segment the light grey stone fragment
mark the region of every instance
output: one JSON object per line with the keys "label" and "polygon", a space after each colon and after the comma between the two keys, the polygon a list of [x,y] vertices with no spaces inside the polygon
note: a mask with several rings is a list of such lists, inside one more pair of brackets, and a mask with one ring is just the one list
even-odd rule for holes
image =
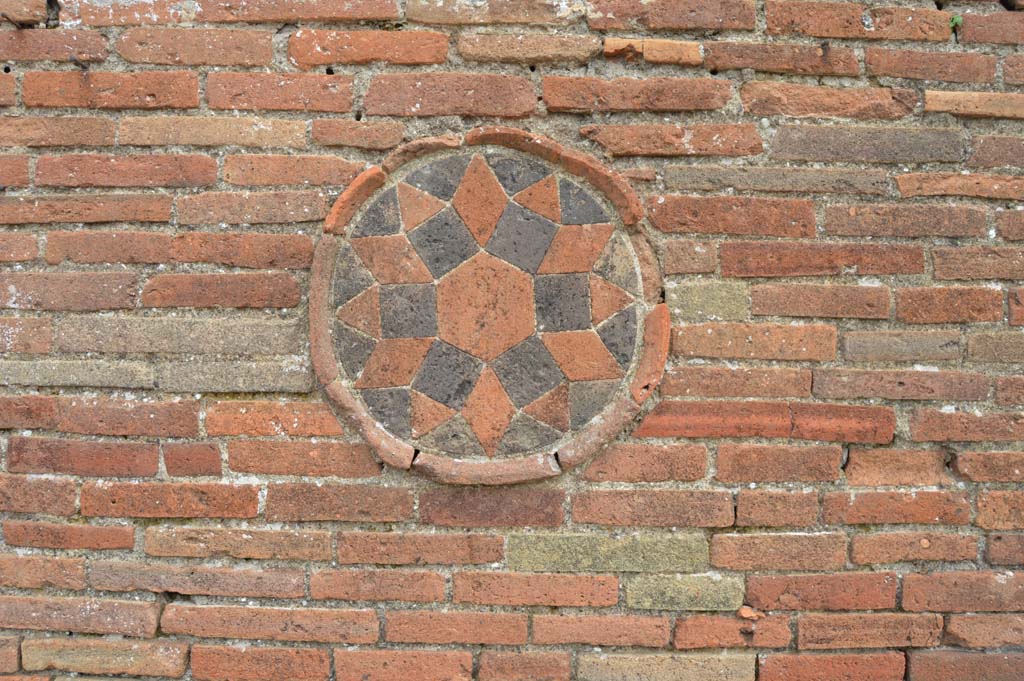
{"label": "light grey stone fragment", "polygon": [[122,353],[172,353],[260,355],[295,354],[301,352],[306,334],[294,321],[238,321],[214,319],[172,318],[113,318],[90,316],[71,316],[59,320],[56,336],[57,350],[73,352]]}
{"label": "light grey stone fragment", "polygon": [[144,362],[80,360],[47,360],[43,361],[0,361],[0,385],[132,388],[154,388],[155,376],[153,366]]}
{"label": "light grey stone fragment", "polygon": [[273,362],[187,361],[161,363],[157,368],[157,387],[165,391],[183,392],[308,392],[312,387],[312,374],[309,367],[292,359]]}

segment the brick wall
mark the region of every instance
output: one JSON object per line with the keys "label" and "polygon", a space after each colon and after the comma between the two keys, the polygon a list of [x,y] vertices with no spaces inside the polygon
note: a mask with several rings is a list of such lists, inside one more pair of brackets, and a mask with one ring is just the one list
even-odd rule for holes
{"label": "brick wall", "polygon": [[[1024,212],[1024,13],[992,1],[809,2],[785,0],[65,0],[59,11],[42,0],[0,0],[6,20],[0,32],[0,423],[2,546],[0,553],[0,673],[4,679],[62,679],[69,673],[197,679],[664,681],[1020,681],[1024,674]],[[334,412],[313,377],[308,330],[310,267],[329,206],[357,175],[401,145],[425,137],[462,134],[483,124],[521,127],[600,158],[641,196],[672,315],[671,349],[663,382],[630,427],[587,464],[544,482],[490,487],[443,485],[388,466]]]}

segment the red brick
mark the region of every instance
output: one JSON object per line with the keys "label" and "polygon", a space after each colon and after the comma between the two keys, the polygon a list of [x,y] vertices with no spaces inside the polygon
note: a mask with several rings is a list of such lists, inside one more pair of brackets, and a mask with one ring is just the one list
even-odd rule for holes
{"label": "red brick", "polygon": [[46,3],[40,0],[5,0],[2,10],[6,13],[16,22],[24,24],[38,24],[46,19]]}
{"label": "red brick", "polygon": [[224,557],[265,560],[296,560],[325,561],[331,559],[332,553],[330,533],[321,531],[272,530],[193,527],[148,527],[145,532],[144,549],[147,555],[201,558],[214,557]]}
{"label": "red brick", "polygon": [[95,551],[108,550],[131,549],[134,545],[134,528],[123,526],[95,526],[79,524],[68,525],[44,522],[7,520],[3,522],[3,532],[5,543],[11,546],[73,550],[78,549]]}
{"label": "red brick", "polygon": [[550,35],[539,33],[502,34],[496,33],[476,34],[460,33],[457,45],[460,56],[467,61],[518,63],[524,64],[551,63],[585,63],[601,51],[602,43],[598,36],[567,35]]}
{"label": "red brick", "polygon": [[879,319],[889,319],[890,293],[888,288],[880,286],[792,285],[758,285],[751,288],[751,310],[754,315],[776,316]]}
{"label": "red brick", "polygon": [[290,275],[282,273],[262,274],[168,274],[156,275],[147,281],[142,291],[141,302],[144,307],[185,307],[208,308],[224,307],[247,308],[283,308],[294,307],[299,303],[301,295],[297,281]]}
{"label": "red brick", "polygon": [[699,397],[809,397],[811,393],[811,371],[802,369],[750,368],[684,366],[670,368],[663,379],[661,390],[662,396]]}
{"label": "red brick", "polygon": [[829,325],[791,325],[728,323],[711,323],[674,328],[671,347],[674,354],[690,357],[712,357],[730,359],[818,360],[830,360],[836,356],[836,329]]}
{"label": "red brick", "polygon": [[849,331],[844,334],[843,343],[843,353],[847,360],[857,362],[896,361],[927,361],[960,359],[962,352],[959,330],[953,331]]}
{"label": "red brick", "polygon": [[567,20],[566,10],[555,3],[545,2],[498,2],[468,6],[456,0],[410,0],[407,9],[407,19],[418,23],[463,25],[470,24],[562,24]]}
{"label": "red brick", "polygon": [[917,94],[914,90],[882,88],[830,88],[796,84],[769,82],[748,82],[741,87],[741,97],[744,110],[751,115],[780,115],[792,117],[878,119],[895,120],[906,116],[913,112],[918,100]]}
{"label": "red brick", "polygon": [[956,279],[960,280],[979,279],[1024,279],[1024,248],[974,246],[955,248],[933,248],[934,274],[935,279]]}
{"label": "red brick", "polygon": [[824,498],[823,509],[824,521],[829,524],[868,524],[935,524],[964,525],[970,522],[971,511],[967,496],[963,493],[934,491],[892,492],[877,491],[852,493],[840,492],[827,493]]}
{"label": "red brick", "polygon": [[55,429],[66,432],[91,435],[174,437],[193,437],[198,434],[199,406],[197,401],[189,400],[158,402],[134,401],[100,398],[64,397],[58,401],[59,416]]}
{"label": "red brick", "polygon": [[930,574],[908,574],[904,579],[902,595],[902,606],[904,610],[913,611],[963,612],[988,611],[1018,611],[1024,608],[1024,576],[1013,573],[981,572],[938,572]]}
{"label": "red brick", "polygon": [[327,208],[324,195],[317,191],[270,191],[266,192],[209,192],[179,198],[177,204],[179,224],[229,223],[234,224],[273,223],[288,223],[319,220],[326,216]]}
{"label": "red brick", "polygon": [[[932,196],[962,196],[991,199],[1024,200],[1024,182],[1017,176],[949,173],[910,173],[896,176],[897,187],[903,197]],[[1014,104],[1015,108],[1024,109],[1024,94],[1020,104]]]}
{"label": "red brick", "polygon": [[34,234],[15,234],[0,234],[0,262],[27,262],[37,258],[39,249],[38,240]]}
{"label": "red brick", "polygon": [[385,650],[344,650],[336,649],[334,653],[335,681],[390,681],[394,679],[418,679],[424,681],[471,681],[473,674],[473,656],[469,651]]}
{"label": "red brick", "polygon": [[156,634],[159,605],[154,602],[126,601],[89,598],[58,598],[11,596],[0,596],[0,625],[7,629],[22,629],[100,634],[115,634],[132,637],[152,638]]}
{"label": "red brick", "polygon": [[9,187],[24,187],[30,184],[29,177],[28,156],[20,156],[8,155],[6,156],[0,156],[0,186]]}
{"label": "red brick", "polygon": [[667,527],[683,526],[700,527],[727,527],[733,524],[733,512],[732,495],[729,491],[691,490],[591,490],[578,493],[573,499],[573,520],[577,523],[618,526]]}
{"label": "red brick", "polygon": [[81,493],[82,516],[170,518],[208,517],[213,518],[239,518],[256,517],[258,488],[244,485],[208,483],[135,483],[129,482],[117,483],[89,482],[84,484]]}
{"label": "red brick", "polygon": [[720,437],[786,437],[791,434],[792,422],[788,405],[782,402],[726,401],[695,402],[689,401],[666,401],[659,404],[645,417],[640,426],[633,434],[637,437],[687,437],[691,438]]}
{"label": "red brick", "polygon": [[543,98],[549,112],[588,113],[598,111],[687,111],[723,108],[729,98],[732,88],[727,80],[699,78],[687,79],[654,77],[642,79],[622,78],[607,80],[583,77],[548,76],[543,79]]}
{"label": "red brick", "polygon": [[86,74],[80,71],[62,71],[58,72],[28,72],[23,76],[22,94],[25,105],[29,107],[79,107],[103,109],[140,109],[193,108],[199,105],[199,87],[197,75],[189,72],[155,71],[131,73],[90,71]]}
{"label": "red brick", "polygon": [[693,615],[677,618],[673,639],[674,648],[681,649],[743,648],[784,648],[789,646],[792,636],[789,617],[782,615],[764,615],[751,619],[721,615]]}
{"label": "red brick", "polygon": [[331,112],[345,112],[351,110],[353,79],[349,76],[276,73],[272,74],[219,72],[208,74],[206,97],[212,109],[269,111],[284,110]]}
{"label": "red brick", "polygon": [[470,603],[488,605],[547,606],[572,607],[598,607],[615,605],[618,601],[619,579],[613,576],[593,575],[529,574],[476,572],[460,572],[453,577],[453,601],[457,603]]}
{"label": "red brick", "polygon": [[701,242],[679,239],[670,239],[663,242],[662,247],[662,267],[665,274],[693,274],[714,272],[717,267],[717,245],[709,242]]}
{"label": "red brick", "polygon": [[836,243],[808,243],[750,242],[735,241],[723,243],[720,248],[721,270],[724,277],[762,277],[817,276],[848,274],[865,275],[898,274],[920,274],[924,272],[924,252],[920,246],[898,244],[894,245]]}
{"label": "red brick", "polygon": [[766,5],[767,30],[769,34],[792,35],[803,35],[826,38],[843,38],[867,40],[889,40],[946,41],[951,36],[950,14],[932,9],[893,7],[866,7],[857,3],[796,2],[780,0],[769,0]]}
{"label": "red brick", "polygon": [[0,74],[0,106],[14,106],[17,102],[17,86],[14,74]]}
{"label": "red brick", "polygon": [[454,115],[510,117],[515,118],[530,115],[536,109],[536,101],[532,84],[523,77],[491,74],[446,73],[397,73],[378,75],[374,77],[364,98],[365,112],[370,115],[399,116],[431,116]]}
{"label": "red brick", "polygon": [[106,38],[98,32],[84,30],[36,29],[23,29],[16,32],[4,32],[0,37],[0,59],[7,61],[59,61],[64,62],[75,59],[81,62],[91,62],[102,61],[107,57]]}
{"label": "red brick", "polygon": [[16,672],[20,669],[19,660],[20,639],[16,637],[4,637],[0,639],[0,672]]}
{"label": "red brick", "polygon": [[1004,13],[999,11],[989,14],[969,14],[965,16],[964,24],[960,32],[961,39],[966,43],[991,43],[1015,45],[1024,44],[1024,16]]}
{"label": "red brick", "polygon": [[0,289],[7,292],[3,307],[19,309],[83,311],[130,308],[135,306],[136,288],[136,276],[131,273],[103,273],[99,272],[77,273],[57,273],[27,272],[0,274]]}
{"label": "red brick", "polygon": [[288,56],[290,61],[302,69],[309,69],[319,65],[334,64],[369,64],[375,62],[410,65],[443,63],[447,59],[448,45],[448,36],[442,33],[425,31],[375,31],[371,30],[349,31],[337,31],[301,29],[290,36],[288,44]]}
{"label": "red brick", "polygon": [[162,446],[164,465],[168,475],[173,476],[220,476],[222,471],[220,450],[215,443],[167,443]]}
{"label": "red brick", "polygon": [[1008,295],[1009,309],[1009,322],[1011,326],[1024,326],[1024,288],[1018,288],[1010,291]]}
{"label": "red brick", "polygon": [[374,477],[381,473],[381,464],[375,460],[366,445],[335,442],[270,442],[262,440],[238,440],[228,443],[228,464],[231,470],[238,472],[279,475],[324,476],[353,478]]}
{"label": "red brick", "polygon": [[790,654],[770,655],[762,659],[759,666],[759,674],[762,681],[819,681],[825,678],[847,681],[904,681],[905,661],[903,652],[884,652],[869,654]]}
{"label": "red brick", "polygon": [[363,165],[332,156],[264,155],[232,155],[225,158],[224,165],[224,180],[230,184],[255,186],[268,185],[347,185],[360,171]]}
{"label": "red brick", "polygon": [[838,446],[778,446],[723,443],[718,446],[716,478],[725,482],[825,482],[839,480],[842,457],[842,448]]}
{"label": "red brick", "polygon": [[828,534],[716,534],[712,536],[711,551],[711,563],[716,567],[737,570],[842,570],[846,561],[846,535],[838,533]]}
{"label": "red brick", "polygon": [[1003,413],[977,414],[961,412],[949,413],[933,409],[918,409],[910,416],[910,438],[915,441],[953,441],[974,442],[997,441],[1016,441],[1024,438],[1024,413]]}
{"label": "red brick", "polygon": [[854,535],[851,546],[851,556],[854,563],[863,565],[923,561],[943,561],[950,562],[975,560],[977,556],[977,538],[973,536],[947,533],[923,532],[883,532]]}
{"label": "red brick", "polygon": [[992,534],[988,535],[986,558],[993,565],[1002,565],[1015,566],[1024,563],[1024,534]]}
{"label": "red brick", "polygon": [[333,570],[317,572],[310,576],[310,593],[312,598],[351,601],[381,601],[438,602],[445,599],[445,576],[436,573],[382,570]]}
{"label": "red brick", "polygon": [[706,197],[670,195],[652,197],[648,202],[649,217],[655,228],[668,233],[718,233],[742,235],[758,235],[799,238],[813,236],[815,232],[815,218],[812,202],[800,199],[774,199],[727,197]]}
{"label": "red brick", "polygon": [[214,402],[205,409],[205,424],[207,434],[212,436],[235,435],[264,436],[276,436],[280,435],[313,437],[342,435],[344,430],[328,405],[318,402],[307,402],[239,401],[232,400]]}
{"label": "red brick", "polygon": [[171,216],[171,198],[166,196],[133,194],[114,194],[110,195],[82,195],[62,196],[0,197],[0,224],[49,223],[92,223],[128,221],[133,222],[168,222]]}
{"label": "red brick", "polygon": [[564,521],[562,508],[565,496],[563,491],[552,489],[516,488],[436,488],[420,493],[419,504],[421,522],[444,526],[483,527],[558,526]]}
{"label": "red brick", "polygon": [[45,556],[0,554],[0,586],[33,589],[47,588],[77,590],[85,589],[86,584],[85,563],[83,559],[63,558],[56,558]]}
{"label": "red brick", "polygon": [[598,482],[660,482],[676,480],[692,481],[704,477],[707,465],[707,448],[703,445],[654,445],[635,443],[616,443],[607,447],[591,462],[582,475],[583,479]]}
{"label": "red brick", "polygon": [[1013,84],[1024,84],[1024,55],[1017,55],[1013,56],[1007,56],[1004,60],[1004,79],[1006,83]]}
{"label": "red brick", "polygon": [[326,650],[307,648],[277,648],[195,645],[191,654],[191,666],[193,678],[197,681],[272,681],[285,678],[297,681],[327,681],[331,674],[330,659]]}
{"label": "red brick", "polygon": [[[972,138],[972,152],[967,161],[967,166],[987,168],[1010,167],[1024,167],[1024,137],[978,135]],[[997,222],[1001,222],[1000,217],[1005,218],[1013,215],[1013,211],[1005,211],[997,214]]]}
{"label": "red brick", "polygon": [[951,483],[952,479],[945,467],[945,452],[932,450],[876,449],[867,449],[851,447],[845,470],[848,484],[858,486],[894,486],[898,485],[919,486],[937,486]]}
{"label": "red brick", "polygon": [[956,471],[961,477],[974,482],[1024,482],[1024,452],[1020,451],[969,451],[957,453],[956,458]]}
{"label": "red brick", "polygon": [[116,49],[124,60],[135,63],[187,65],[194,66],[212,65],[217,66],[268,66],[273,58],[272,33],[268,31],[250,30],[185,28],[135,28],[123,32],[116,42]]}
{"label": "red brick", "polygon": [[1009,646],[1020,646],[1024,641],[1024,616],[1017,614],[1007,614],[1005,615],[955,615],[950,617],[947,624],[945,642],[957,646],[973,648],[993,648]]}
{"label": "red brick", "polygon": [[942,615],[924,614],[881,613],[877,614],[802,614],[798,620],[798,648],[805,649],[869,648],[908,647],[929,647],[938,645],[943,625]]}
{"label": "red brick", "polygon": [[686,126],[660,124],[656,125],[591,125],[580,128],[580,133],[600,145],[612,156],[735,156],[758,155],[763,149],[762,141],[755,126],[748,124],[725,125],[717,124],[702,124]]}
{"label": "red brick", "polygon": [[964,323],[990,321],[1001,321],[1003,317],[1003,293],[1000,289],[963,287],[945,288],[930,287],[897,289],[897,318],[906,323],[920,324],[939,323]]}
{"label": "red brick", "polygon": [[178,677],[184,674],[187,665],[188,643],[167,642],[110,641],[79,638],[25,640],[22,647],[23,666],[29,670],[55,669],[82,673],[105,674],[144,674],[154,676]]}
{"label": "red brick", "polygon": [[313,121],[311,134],[314,142],[324,145],[353,147],[374,150],[390,149],[400,144],[405,137],[405,129],[402,123],[395,121],[361,121],[337,119],[319,119]]}
{"label": "red brick", "polygon": [[843,236],[919,237],[924,236],[969,237],[985,237],[988,233],[985,211],[974,207],[954,206],[883,204],[850,204],[830,206],[825,208],[825,231],[831,234]]}
{"label": "red brick", "polygon": [[980,527],[988,529],[1024,529],[1024,492],[999,490],[980,493],[977,501],[978,509],[976,524]]}
{"label": "red brick", "polygon": [[205,22],[218,23],[250,22],[287,23],[302,21],[392,20],[400,18],[399,9],[396,0],[354,0],[341,4],[327,0],[199,0],[197,18]]}
{"label": "red brick", "polygon": [[533,642],[540,645],[581,644],[600,646],[663,647],[669,642],[671,620],[667,617],[614,615],[610,616],[580,615],[533,615]]}
{"label": "red brick", "polygon": [[62,516],[70,516],[75,514],[77,506],[76,499],[76,485],[72,480],[64,478],[30,478],[25,476],[0,474],[0,510],[7,512],[44,514]]}
{"label": "red brick", "polygon": [[817,523],[819,508],[817,492],[789,492],[762,490],[740,490],[737,496],[736,513],[736,527],[807,527]]}
{"label": "red brick", "polygon": [[1024,405],[1024,377],[1014,376],[1009,377],[996,377],[996,385],[997,403],[1001,405]]}
{"label": "red brick", "polygon": [[17,473],[56,474],[101,477],[136,477],[153,476],[158,472],[158,445],[132,442],[111,442],[83,441],[33,437],[14,437],[9,440],[7,456],[7,470]]}
{"label": "red brick", "polygon": [[781,45],[738,42],[704,42],[703,47],[705,56],[704,63],[711,72],[732,70],[751,69],[762,72],[803,75],[842,76],[859,76],[860,69],[855,52],[849,48],[830,45],[826,48],[818,46]]}
{"label": "red brick", "polygon": [[[306,125],[304,121],[252,117],[222,116],[162,116],[122,117],[119,127],[119,143],[141,146],[157,146],[172,145],[205,146],[282,147],[297,148],[306,146]],[[210,74],[211,78],[218,74]]]}
{"label": "red brick", "polygon": [[373,522],[390,522],[411,518],[413,505],[411,492],[406,489],[350,485],[291,483],[275,483],[268,487],[266,518],[272,522],[289,521],[336,520]]}
{"label": "red brick", "polygon": [[19,317],[4,318],[0,316],[0,352],[25,353],[47,353],[51,350],[53,333],[51,320]]}
{"label": "red brick", "polygon": [[58,156],[45,156],[38,159],[36,169],[36,183],[41,186],[78,187],[175,187],[206,186],[215,184],[217,179],[217,163],[213,157],[198,155],[161,155],[155,154],[116,156],[88,154]]}
{"label": "red brick", "polygon": [[948,371],[887,371],[833,370],[823,369],[814,371],[814,396],[835,399],[850,399],[879,397],[892,400],[985,400],[989,393],[989,380],[985,375]]}
{"label": "red brick", "polygon": [[882,610],[895,609],[899,579],[894,572],[880,573],[846,573],[826,575],[804,575],[750,576],[747,581],[746,603],[761,610]]}
{"label": "red brick", "polygon": [[34,395],[16,395],[14,396],[0,396],[0,428],[6,429],[25,428],[35,428],[52,429],[56,426],[58,419],[57,404],[56,399],[50,396]]}
{"label": "red brick", "polygon": [[979,681],[1014,681],[1019,677],[1021,668],[1024,663],[1024,653],[980,653],[949,651],[928,651],[910,653],[910,681],[951,681],[957,679],[968,679]]}
{"label": "red brick", "polygon": [[504,556],[504,541],[502,537],[474,534],[412,534],[384,532],[344,532],[337,535],[338,553],[338,563],[343,564],[421,565],[426,564],[477,564],[499,562]]}
{"label": "red brick", "polygon": [[990,83],[995,80],[997,57],[973,53],[963,54],[870,48],[865,51],[867,72],[874,76],[963,83]]}
{"label": "red brick", "polygon": [[237,597],[300,598],[305,594],[305,571],[273,569],[247,570],[213,567],[177,566],[148,562],[144,564],[118,561],[93,561],[90,565],[89,581],[94,588],[106,591],[143,591]]}
{"label": "red brick", "polygon": [[393,611],[386,616],[385,638],[388,642],[447,644],[522,645],[527,642],[527,616],[522,614],[463,612]]}
{"label": "red brick", "polygon": [[571,658],[569,653],[555,652],[502,652],[485,650],[481,653],[478,674],[479,681],[569,681],[572,673],[571,666]]}
{"label": "red brick", "polygon": [[312,609],[256,607],[250,604],[243,606],[196,606],[171,602],[163,611],[160,624],[163,633],[209,638],[258,639],[281,641],[309,641],[335,643],[375,643],[378,639],[378,618],[372,610]]}

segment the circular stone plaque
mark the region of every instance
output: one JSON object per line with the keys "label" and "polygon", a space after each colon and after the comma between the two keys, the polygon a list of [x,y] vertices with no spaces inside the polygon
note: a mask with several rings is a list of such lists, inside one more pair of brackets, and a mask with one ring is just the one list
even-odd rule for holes
{"label": "circular stone plaque", "polygon": [[[450,482],[499,484],[550,476],[576,463],[621,430],[650,391],[650,376],[637,377],[637,366],[652,334],[643,328],[655,305],[648,302],[638,246],[649,250],[640,232],[628,230],[620,210],[594,183],[567,170],[562,163],[495,143],[462,146],[449,141],[445,144],[419,144],[396,154],[390,173],[375,167],[358,178],[336,204],[327,226],[315,260],[310,312],[316,371],[333,403],[355,422],[384,461]],[[629,390],[635,377],[648,382],[638,390]]]}

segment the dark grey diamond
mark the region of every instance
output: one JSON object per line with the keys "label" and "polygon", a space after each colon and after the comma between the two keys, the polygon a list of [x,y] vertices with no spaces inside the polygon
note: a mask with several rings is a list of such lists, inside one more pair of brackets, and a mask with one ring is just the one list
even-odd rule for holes
{"label": "dark grey diamond", "polygon": [[419,447],[426,449],[435,449],[461,456],[474,457],[481,457],[486,454],[465,418],[460,415],[457,415],[418,440]]}
{"label": "dark grey diamond", "polygon": [[482,370],[481,362],[467,353],[439,340],[435,340],[427,354],[412,384],[414,389],[455,410],[460,410],[473,388]]}
{"label": "dark grey diamond", "polygon": [[386,338],[419,338],[437,336],[435,289],[432,284],[406,284],[404,285],[383,285],[380,289],[380,302],[382,329],[382,335]]}
{"label": "dark grey diamond", "polygon": [[637,295],[639,282],[629,247],[626,243],[626,238],[621,233],[617,233],[612,236],[603,253],[596,263],[594,270],[597,274],[623,289]]}
{"label": "dark grey diamond", "polygon": [[509,195],[517,193],[546,177],[551,172],[543,163],[514,157],[491,153],[484,156],[494,172],[499,182]]}
{"label": "dark grey diamond", "polygon": [[588,274],[560,274],[540,276],[535,279],[535,298],[537,325],[539,331],[563,331],[588,329],[591,325]]}
{"label": "dark grey diamond", "polygon": [[371,414],[393,434],[399,437],[408,438],[411,434],[410,418],[411,410],[410,394],[408,388],[385,388],[381,389],[370,389],[360,391],[360,395],[366,403]]}
{"label": "dark grey diamond", "polygon": [[358,220],[352,232],[351,237],[378,236],[396,234],[401,232],[401,219],[396,187],[392,187],[380,195],[366,210]]}
{"label": "dark grey diamond", "polygon": [[530,273],[536,273],[558,229],[557,225],[543,217],[513,202],[509,201],[486,247],[487,251]]}
{"label": "dark grey diamond", "polygon": [[492,367],[515,406],[523,407],[559,385],[564,380],[564,376],[557,363],[537,336],[532,336],[504,353],[492,363]]}
{"label": "dark grey diamond", "polygon": [[373,284],[375,280],[366,268],[349,243],[341,243],[336,260],[333,284],[333,295],[335,307],[339,307],[350,300]]}
{"label": "dark grey diamond", "polygon": [[448,207],[425,222],[409,234],[411,243],[434,277],[440,278],[478,252],[478,245],[470,232],[453,208]]}
{"label": "dark grey diamond", "polygon": [[361,373],[366,361],[376,346],[375,340],[355,330],[340,322],[335,322],[333,329],[333,341],[336,354],[340,361],[347,377],[353,380]]}
{"label": "dark grey diamond", "polygon": [[404,182],[446,201],[453,197],[471,159],[471,155],[465,155],[453,156],[432,162],[412,172],[406,178]]}
{"label": "dark grey diamond", "polygon": [[581,187],[562,178],[559,182],[559,197],[561,209],[562,224],[569,224],[574,225],[600,223],[608,222],[607,214],[594,198]]}
{"label": "dark grey diamond", "polygon": [[630,306],[614,315],[600,325],[597,329],[598,334],[609,351],[624,370],[629,364],[634,352],[637,329],[637,315],[635,306]]}
{"label": "dark grey diamond", "polygon": [[589,422],[606,407],[619,385],[619,381],[612,380],[608,381],[591,381],[571,382],[569,389],[570,417],[570,426],[575,429],[583,426]]}
{"label": "dark grey diamond", "polygon": [[500,443],[496,452],[498,456],[509,456],[541,448],[553,444],[561,437],[561,433],[547,425],[538,421],[527,415],[521,413],[514,418]]}

